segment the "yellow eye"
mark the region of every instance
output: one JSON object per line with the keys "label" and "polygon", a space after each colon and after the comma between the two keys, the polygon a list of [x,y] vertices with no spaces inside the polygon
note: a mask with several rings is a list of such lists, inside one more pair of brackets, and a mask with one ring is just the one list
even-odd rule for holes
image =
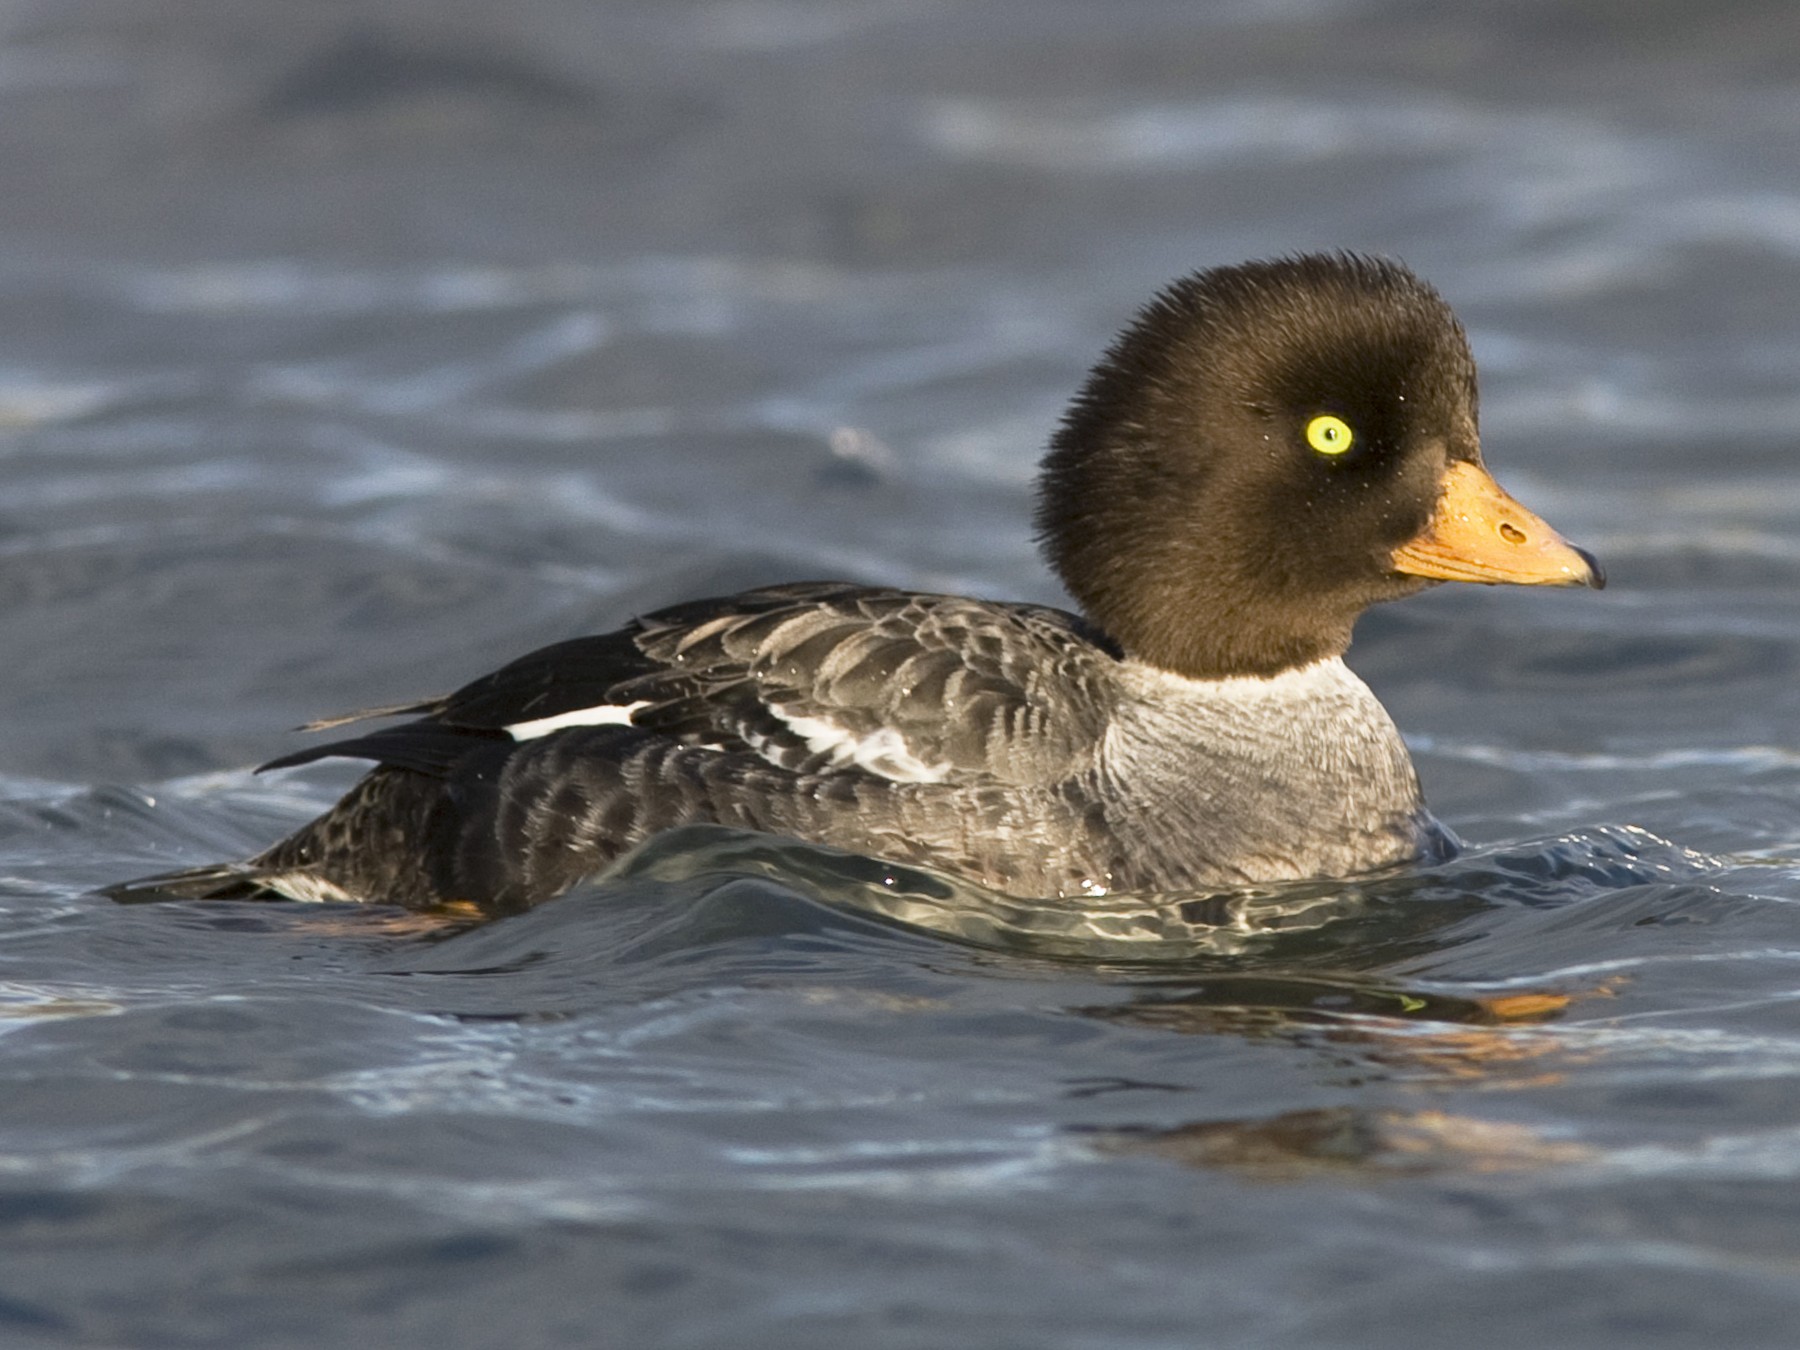
{"label": "yellow eye", "polygon": [[1306,424],[1305,433],[1308,444],[1314,451],[1327,456],[1341,455],[1351,448],[1355,440],[1354,433],[1348,423],[1335,415],[1323,414],[1314,417]]}

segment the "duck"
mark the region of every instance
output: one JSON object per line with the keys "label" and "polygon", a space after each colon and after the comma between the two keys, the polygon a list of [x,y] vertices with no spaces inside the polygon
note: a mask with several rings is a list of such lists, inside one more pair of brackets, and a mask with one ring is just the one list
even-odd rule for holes
{"label": "duck", "polygon": [[366,902],[511,913],[560,895],[656,834],[697,823],[760,831],[947,874],[1046,904],[1124,892],[1187,893],[1366,873],[1420,861],[1441,837],[1396,724],[1344,659],[1357,618],[1371,606],[1448,582],[1602,588],[1601,565],[1505,492],[1483,466],[1475,363],[1463,327],[1438,291],[1398,262],[1363,253],[1296,254],[1193,272],[1153,297],[1101,356],[1051,437],[1039,477],[1034,525],[1045,557],[1079,610],[831,581],[772,586],[660,608],[614,630],[534,650],[449,694],[310,724],[318,732],[373,718],[388,723],[278,757],[265,770],[342,756],[374,766],[328,811],[256,856],[128,883],[131,895]]}

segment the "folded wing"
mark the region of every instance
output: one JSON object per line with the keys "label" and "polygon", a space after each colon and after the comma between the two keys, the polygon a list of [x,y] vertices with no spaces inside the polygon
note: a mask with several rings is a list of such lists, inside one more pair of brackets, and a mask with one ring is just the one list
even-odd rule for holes
{"label": "folded wing", "polygon": [[264,767],[280,767],[344,755],[442,776],[476,748],[500,740],[529,741],[578,727],[623,725],[691,747],[753,757],[792,773],[861,772],[897,782],[991,781],[1017,783],[1056,781],[1089,756],[1104,723],[1116,653],[1082,620],[1053,609],[826,582],[768,588],[658,611],[609,634],[562,642],[529,654],[441,699],[384,710],[377,715],[416,714],[417,719],[288,755]]}

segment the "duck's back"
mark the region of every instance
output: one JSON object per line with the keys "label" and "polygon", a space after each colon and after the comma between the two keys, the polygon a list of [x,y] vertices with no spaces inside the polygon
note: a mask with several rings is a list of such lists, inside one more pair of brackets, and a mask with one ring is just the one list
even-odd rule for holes
{"label": "duck's back", "polygon": [[249,864],[260,883],[285,894],[430,904],[455,899],[508,909],[553,895],[650,835],[683,824],[709,822],[782,833],[888,859],[937,865],[1021,893],[1054,894],[1091,889],[1110,863],[1098,793],[1099,756],[1119,698],[1124,662],[1088,624],[1057,609],[826,583],[775,587],[659,611],[610,634],[565,642],[528,655],[446,697],[395,710],[415,719],[284,757],[273,768],[336,755],[373,759],[379,766],[330,812]]}

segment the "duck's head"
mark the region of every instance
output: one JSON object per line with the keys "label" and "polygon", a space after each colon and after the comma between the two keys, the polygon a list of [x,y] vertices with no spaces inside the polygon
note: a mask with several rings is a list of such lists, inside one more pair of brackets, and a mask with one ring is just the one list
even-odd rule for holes
{"label": "duck's head", "polygon": [[1050,561],[1086,613],[1134,657],[1195,678],[1269,674],[1342,653],[1357,615],[1374,602],[1405,596],[1441,580],[1601,587],[1600,567],[1500,489],[1481,464],[1475,367],[1462,327],[1437,292],[1396,263],[1348,254],[1302,256],[1201,272],[1173,284],[1145,308],[1102,359],[1074,401],[1044,461],[1036,523]]}

